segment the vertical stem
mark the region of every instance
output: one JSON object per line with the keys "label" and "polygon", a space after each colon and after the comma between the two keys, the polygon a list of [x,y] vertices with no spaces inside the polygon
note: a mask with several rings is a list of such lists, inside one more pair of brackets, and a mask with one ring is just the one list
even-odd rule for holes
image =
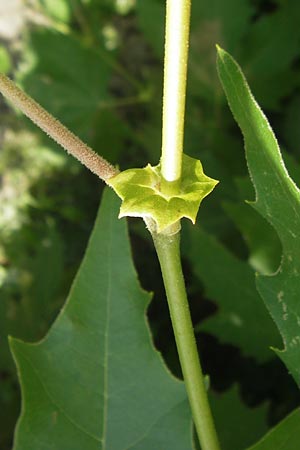
{"label": "vertical stem", "polygon": [[163,111],[162,140],[161,172],[164,180],[178,186],[180,185],[183,144],[185,101],[187,69],[190,18],[191,0],[167,0],[165,45],[164,80]]}
{"label": "vertical stem", "polygon": [[172,323],[184,379],[196,429],[198,435],[202,450],[219,450],[220,448],[208,400],[202,371],[200,363],[189,309],[180,258],[180,252],[179,233],[172,235],[153,234],[153,237],[160,264],[167,296]]}

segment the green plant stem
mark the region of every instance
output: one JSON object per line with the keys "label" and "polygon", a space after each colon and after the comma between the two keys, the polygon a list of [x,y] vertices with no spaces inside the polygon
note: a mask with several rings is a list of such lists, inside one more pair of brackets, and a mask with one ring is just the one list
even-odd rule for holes
{"label": "green plant stem", "polygon": [[163,111],[162,140],[161,172],[163,178],[166,182],[162,187],[162,191],[169,195],[168,186],[171,194],[180,188],[180,184],[182,160],[184,127],[185,104],[187,69],[190,19],[191,0],[167,0],[166,19],[164,75]]}
{"label": "green plant stem", "polygon": [[172,235],[153,234],[153,239],[160,263],[163,278],[174,332],[180,361],[187,392],[193,416],[194,422],[201,446],[201,450],[219,450],[220,448],[208,400],[202,371],[200,363],[189,309],[180,258],[180,235],[177,233]]}

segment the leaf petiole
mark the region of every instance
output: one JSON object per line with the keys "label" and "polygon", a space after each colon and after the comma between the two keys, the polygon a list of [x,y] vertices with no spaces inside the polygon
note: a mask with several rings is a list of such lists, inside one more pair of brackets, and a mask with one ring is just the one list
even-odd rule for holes
{"label": "leaf petiole", "polygon": [[178,352],[186,388],[193,416],[194,422],[201,445],[201,450],[219,450],[220,448],[207,396],[204,379],[199,359],[189,308],[180,257],[180,232],[173,235],[152,234],[157,254],[159,259],[166,292]]}

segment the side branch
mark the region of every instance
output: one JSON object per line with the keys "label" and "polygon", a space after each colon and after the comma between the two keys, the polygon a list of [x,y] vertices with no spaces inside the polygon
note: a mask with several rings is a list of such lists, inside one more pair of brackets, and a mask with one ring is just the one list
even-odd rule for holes
{"label": "side branch", "polygon": [[56,119],[35,101],[14,84],[15,83],[3,74],[0,74],[0,89],[1,93],[27,116],[49,136],[90,170],[105,182],[110,178],[118,173],[118,170],[103,158],[96,153],[67,128]]}

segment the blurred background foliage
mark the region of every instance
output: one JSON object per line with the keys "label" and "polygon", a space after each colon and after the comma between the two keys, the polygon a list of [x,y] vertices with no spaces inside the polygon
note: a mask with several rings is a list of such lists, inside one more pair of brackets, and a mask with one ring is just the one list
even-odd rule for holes
{"label": "blurred background foliage", "polygon": [[[282,347],[281,339],[255,288],[255,271],[272,274],[279,266],[281,249],[276,233],[244,200],[254,200],[254,192],[247,173],[242,139],[228,109],[215,69],[215,43],[221,45],[239,61],[258,101],[266,113],[278,137],[288,169],[296,182],[300,182],[299,150],[300,146],[300,2],[292,0],[194,0],[192,8],[191,40],[187,102],[185,153],[202,160],[206,174],[220,180],[220,185],[201,207],[197,225],[183,224],[183,243],[184,266],[193,317],[204,370],[210,374],[212,404],[225,449],[238,450],[252,443],[300,403],[297,388],[269,347]],[[160,0],[14,0],[0,2],[0,70],[13,78],[31,95],[104,157],[124,169],[158,162],[161,140],[163,45],[165,1]],[[50,326],[65,299],[83,254],[96,212],[103,187],[99,181],[2,100],[0,107],[0,384],[0,450],[11,449],[13,430],[20,408],[20,397],[15,368],[6,343],[8,334],[30,341],[40,339]],[[157,262],[150,239],[139,220],[130,220],[134,258],[143,287],[155,293],[148,313],[155,343],[173,373],[181,376]],[[229,431],[238,420],[240,426],[233,435]]]}

